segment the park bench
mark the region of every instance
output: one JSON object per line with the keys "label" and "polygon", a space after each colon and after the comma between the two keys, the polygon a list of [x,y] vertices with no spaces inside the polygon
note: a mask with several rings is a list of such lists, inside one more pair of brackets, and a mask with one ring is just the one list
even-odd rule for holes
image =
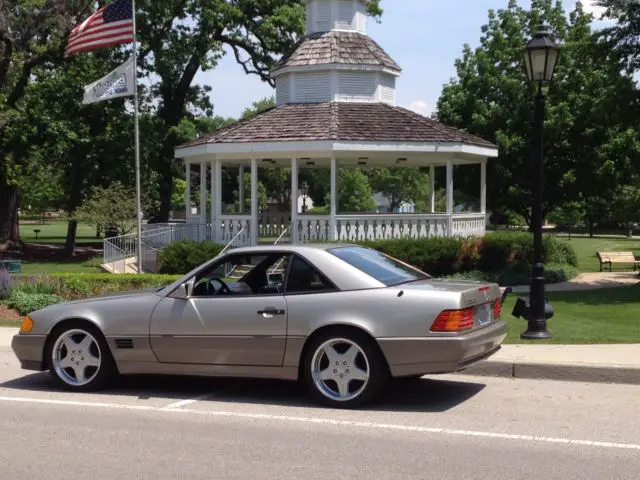
{"label": "park bench", "polygon": [[609,271],[612,271],[612,267],[613,263],[632,264],[634,272],[638,268],[640,268],[640,261],[635,256],[633,252],[596,252],[600,262],[600,271],[603,272],[605,264],[609,266]]}

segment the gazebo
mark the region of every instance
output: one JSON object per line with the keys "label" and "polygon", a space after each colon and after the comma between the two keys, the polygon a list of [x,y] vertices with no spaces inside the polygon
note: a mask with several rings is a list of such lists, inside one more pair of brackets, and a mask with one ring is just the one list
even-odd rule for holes
{"label": "gazebo", "polygon": [[[193,208],[190,180],[186,191],[187,223],[194,227],[199,238],[211,239],[223,244],[256,245],[262,235],[298,243],[314,241],[350,241],[405,237],[484,235],[486,226],[486,168],[488,159],[498,156],[497,147],[489,142],[396,105],[396,81],[402,69],[367,33],[366,0],[306,0],[307,31],[292,51],[277,63],[272,73],[276,83],[276,106],[251,118],[213,132],[177,148],[176,157],[184,160],[188,180],[196,169],[200,171],[199,207]],[[429,167],[431,175],[430,212],[422,214],[358,214],[338,211],[338,169],[364,167]],[[261,219],[258,203],[258,168],[291,168],[291,216],[279,222]],[[330,168],[330,210],[325,216],[301,213],[299,202],[299,171],[306,168]],[[454,166],[480,164],[480,212],[454,213]],[[250,211],[230,214],[224,211],[221,197],[223,168],[238,169],[240,205],[244,205],[244,170],[251,171]],[[435,185],[435,168],[446,168],[446,212],[436,212]],[[210,207],[207,189],[209,182],[211,186]]]}

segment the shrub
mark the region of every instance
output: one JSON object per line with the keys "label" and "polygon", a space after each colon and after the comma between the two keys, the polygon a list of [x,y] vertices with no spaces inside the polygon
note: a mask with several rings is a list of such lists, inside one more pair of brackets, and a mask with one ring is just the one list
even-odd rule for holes
{"label": "shrub", "polygon": [[29,294],[21,291],[17,291],[7,300],[7,305],[12,309],[17,311],[21,315],[26,315],[32,312],[43,309],[48,306],[64,302],[64,298],[56,295],[44,294]]}
{"label": "shrub", "polygon": [[162,250],[160,254],[160,273],[165,274],[185,274],[202,264],[212,259],[221,253],[223,246],[214,242],[207,241],[203,242],[191,241],[183,241],[174,243]]}
{"label": "shrub", "polygon": [[409,238],[389,240],[358,242],[363,246],[378,250],[390,256],[410,264],[434,276],[438,276],[456,273],[469,269],[473,261],[466,256],[471,253],[464,253],[464,240],[457,238],[433,238],[413,239]]}
{"label": "shrub", "polygon": [[[533,259],[533,235],[526,232],[514,233],[506,232],[488,234],[481,242],[477,266],[480,271],[501,272],[509,266],[521,262],[531,263]],[[544,237],[543,242],[543,263],[569,265],[576,267],[578,263],[576,253],[570,245],[554,237]]]}
{"label": "shrub", "polygon": [[13,286],[12,284],[12,280],[10,275],[6,269],[0,268],[0,301],[8,299],[11,295]]}
{"label": "shrub", "polygon": [[[38,278],[39,285],[47,285],[45,290],[69,300],[145,289],[158,288],[171,283],[181,277],[178,276],[156,275],[135,275],[91,274],[68,273],[44,275]],[[21,286],[33,282],[33,278],[17,276],[15,281],[16,289],[27,293],[31,287],[27,286],[23,290]],[[39,287],[44,291],[46,287]]]}
{"label": "shrub", "polygon": [[48,276],[43,275],[34,276],[22,277],[20,281],[15,286],[16,290],[29,295],[49,295],[54,294],[55,288],[54,284],[50,281]]}

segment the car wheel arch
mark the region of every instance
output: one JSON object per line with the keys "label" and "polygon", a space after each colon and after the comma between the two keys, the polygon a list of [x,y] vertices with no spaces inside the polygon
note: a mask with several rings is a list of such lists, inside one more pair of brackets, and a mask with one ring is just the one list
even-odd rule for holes
{"label": "car wheel arch", "polygon": [[102,336],[109,349],[109,353],[113,358],[113,353],[109,344],[106,340],[106,335],[98,323],[88,318],[78,317],[70,317],[58,321],[48,332],[43,350],[43,365],[45,368],[49,368],[50,364],[49,352],[56,337],[56,334],[70,324],[83,324],[95,328]]}
{"label": "car wheel arch", "polygon": [[314,339],[321,335],[331,332],[335,332],[337,336],[346,334],[345,332],[351,333],[359,336],[362,335],[368,338],[376,347],[381,357],[386,364],[387,368],[390,368],[387,359],[378,342],[371,332],[359,325],[344,323],[335,323],[331,324],[323,325],[315,329],[306,339],[302,349],[301,350],[298,365],[298,378],[300,381],[303,377],[304,360]]}

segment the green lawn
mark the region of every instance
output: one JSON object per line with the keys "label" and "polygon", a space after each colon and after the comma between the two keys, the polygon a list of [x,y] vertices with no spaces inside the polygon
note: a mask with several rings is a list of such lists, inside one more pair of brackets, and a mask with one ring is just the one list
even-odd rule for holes
{"label": "green lawn", "polygon": [[67,273],[100,273],[101,271],[100,266],[103,260],[101,256],[96,258],[79,262],[42,261],[36,262],[22,262],[22,273],[31,275],[36,274]]}
{"label": "green lawn", "polygon": [[[68,222],[64,220],[49,220],[44,224],[32,221],[20,221],[20,232],[21,238],[25,243],[44,244],[64,244],[66,239]],[[90,243],[99,243],[103,239],[95,237],[95,228],[85,224],[78,224],[77,235],[76,242],[80,245]],[[35,230],[41,230],[38,234],[36,239]]]}
{"label": "green lawn", "polygon": [[[633,251],[636,256],[640,256],[640,239],[629,239],[622,237],[596,237],[592,238],[586,237],[572,237],[570,241],[566,236],[560,237],[573,247],[578,257],[578,268],[580,272],[598,272],[600,268],[598,259],[596,255],[597,251]],[[619,264],[614,266],[614,270],[624,270],[631,271],[632,265]]]}
{"label": "green lawn", "polygon": [[510,324],[506,343],[543,343],[566,344],[627,343],[640,343],[640,318],[637,314],[640,310],[640,285],[583,292],[555,292],[547,294],[556,314],[548,323],[549,329],[555,337],[549,341],[526,342],[520,339],[520,334],[526,330],[526,320],[517,319],[511,315],[517,296],[512,294],[504,306],[502,318]]}

